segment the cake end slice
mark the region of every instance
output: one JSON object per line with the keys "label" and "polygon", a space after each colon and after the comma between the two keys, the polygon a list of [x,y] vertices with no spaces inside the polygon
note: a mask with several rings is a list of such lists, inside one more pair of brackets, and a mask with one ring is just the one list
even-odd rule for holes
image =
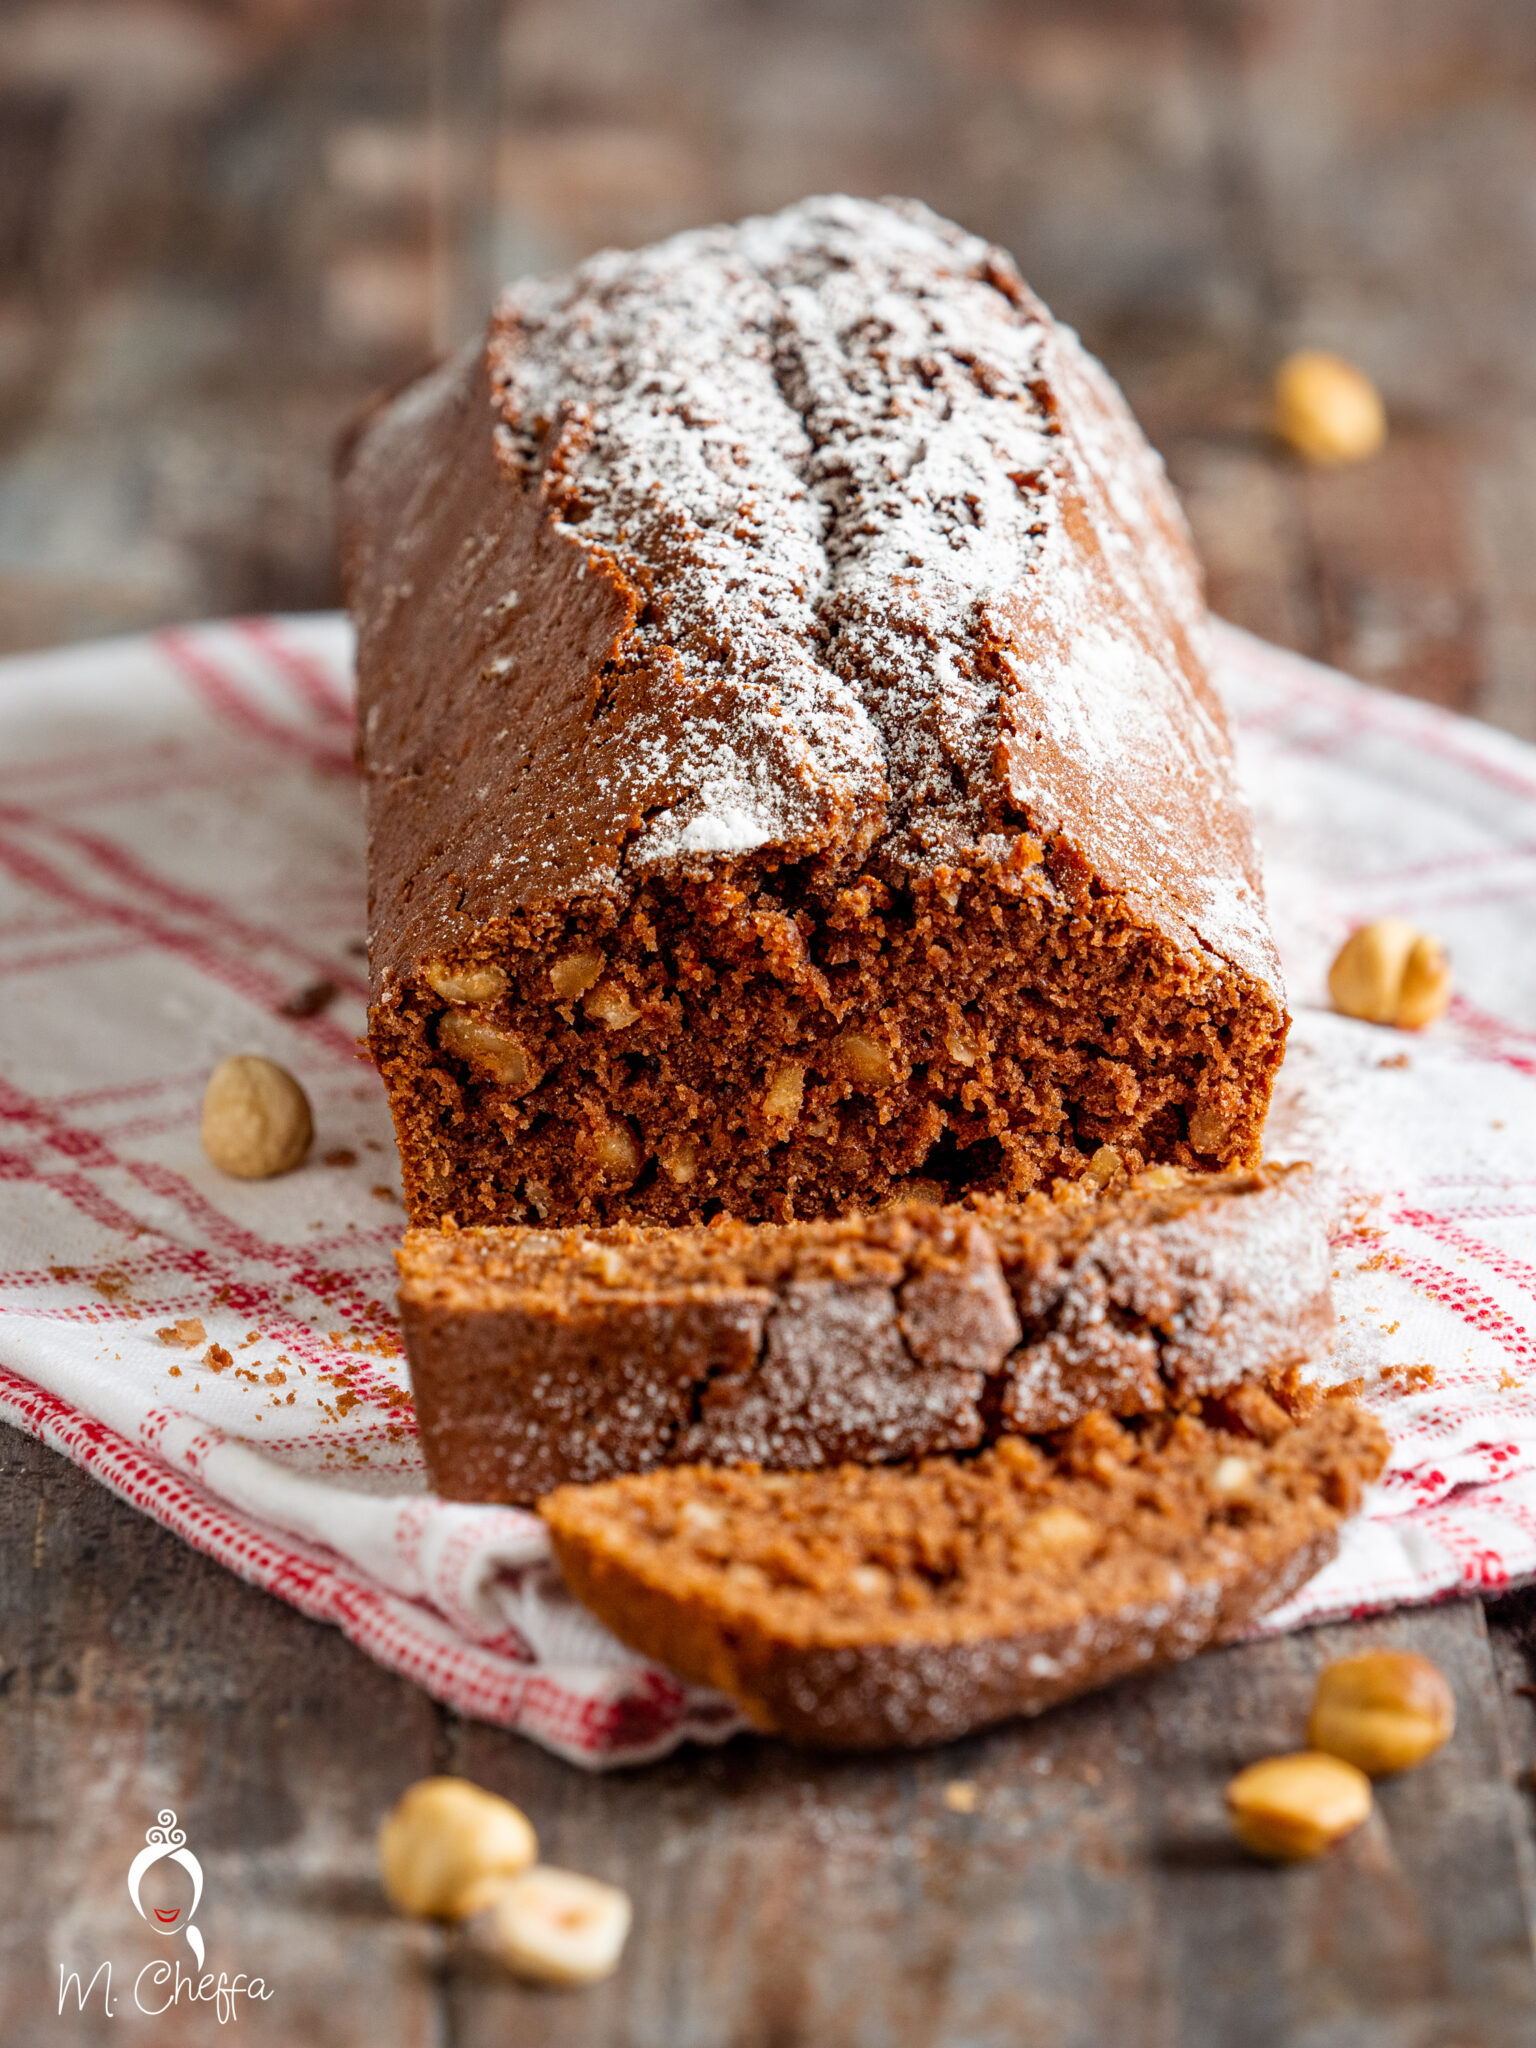
{"label": "cake end slice", "polygon": [[1048,1706],[1140,1669],[1185,1658],[1236,1633],[1303,1584],[1335,1553],[1339,1528],[1386,1461],[1387,1437],[1370,1414],[1334,1399],[1262,1439],[1191,1415],[1153,1416],[1128,1425],[1096,1412],[1047,1444],[1010,1436],[972,1457],[933,1457],[915,1465],[782,1474],[694,1466],[555,1491],[540,1506],[570,1589],[626,1643],[687,1679],[728,1692],[760,1729],[812,1745],[853,1749],[921,1746]]}

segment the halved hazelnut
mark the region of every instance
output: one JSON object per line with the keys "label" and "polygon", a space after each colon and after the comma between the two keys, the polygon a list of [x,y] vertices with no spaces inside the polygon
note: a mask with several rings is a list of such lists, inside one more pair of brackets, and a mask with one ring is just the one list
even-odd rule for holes
{"label": "halved hazelnut", "polygon": [[621,986],[611,981],[601,983],[587,995],[583,1006],[587,1015],[613,1029],[625,1028],[637,1021],[641,1014]]}
{"label": "halved hazelnut", "polygon": [[501,967],[491,963],[470,964],[454,967],[439,958],[426,963],[425,977],[430,987],[444,1001],[479,1006],[494,1003],[504,994],[507,986],[507,975]]}
{"label": "halved hazelnut", "polygon": [[1452,970],[1442,942],[1404,919],[1388,916],[1355,930],[1339,951],[1329,971],[1328,987],[1334,1008],[1343,1014],[1365,1021],[1418,1030],[1437,1019],[1449,1004],[1453,986]]}
{"label": "halved hazelnut", "polygon": [[598,979],[605,964],[603,952],[593,950],[574,953],[555,962],[550,969],[550,981],[556,995],[562,1002],[573,1001],[587,991]]}
{"label": "halved hazelnut", "polygon": [[538,1067],[524,1044],[516,1035],[474,1015],[452,1010],[441,1017],[437,1031],[439,1047],[485,1074],[515,1095],[528,1092],[540,1078]]}
{"label": "halved hazelnut", "polygon": [[805,1068],[799,1065],[786,1062],[777,1067],[773,1073],[764,1096],[762,1105],[764,1114],[768,1119],[791,1122],[799,1117],[803,1103]]}
{"label": "halved hazelnut", "polygon": [[685,1135],[669,1141],[659,1153],[659,1162],[662,1169],[676,1185],[686,1185],[694,1179],[697,1170],[698,1144],[693,1137]]}
{"label": "halved hazelnut", "polygon": [[879,1089],[891,1086],[896,1078],[895,1066],[888,1046],[865,1033],[851,1030],[843,1032],[835,1042],[834,1051],[838,1065],[847,1078],[860,1088]]}

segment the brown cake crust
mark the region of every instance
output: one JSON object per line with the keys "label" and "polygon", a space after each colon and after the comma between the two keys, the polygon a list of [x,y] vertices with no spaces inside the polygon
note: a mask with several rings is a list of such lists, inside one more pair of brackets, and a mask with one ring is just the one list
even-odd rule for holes
{"label": "brown cake crust", "polygon": [[1161,469],[1107,378],[1025,290],[1005,255],[912,204],[831,199],[590,264],[508,293],[485,342],[383,408],[355,434],[341,491],[344,578],[359,632],[360,740],[369,814],[373,1054],[391,1094],[412,1221],[591,1223],[813,1217],[878,1206],[910,1175],[1011,1196],[1080,1172],[1098,1149],[1195,1168],[1253,1162],[1287,1020],[1222,715],[1205,675],[1199,573]]}
{"label": "brown cake crust", "polygon": [[1190,1177],[1169,1169],[1111,1192],[941,1208],[909,1203],[877,1215],[809,1224],[668,1229],[411,1231],[402,1251],[400,1304],[423,1450],[435,1490],[450,1498],[530,1503],[556,1485],[698,1461],[788,1470],[972,1448],[999,1432],[1055,1430],[1097,1407],[1121,1414],[1158,1409],[1285,1373],[1325,1350],[1332,1325],[1328,1245],[1305,1165]]}
{"label": "brown cake crust", "polygon": [[1083,1419],[1051,1450],[1011,1436],[971,1459],[931,1459],[918,1466],[782,1475],[686,1468],[559,1491],[540,1505],[567,1585],[621,1640],[687,1679],[728,1692],[760,1729],[819,1746],[866,1749],[936,1743],[1017,1714],[1031,1714],[1135,1670],[1186,1657],[1235,1634],[1306,1581],[1335,1551],[1339,1526],[1386,1461],[1386,1434],[1364,1411],[1333,1400],[1266,1443],[1185,1417],[1151,1418],[1133,1429],[1098,1415]]}
{"label": "brown cake crust", "polygon": [[422,1446],[435,1490],[451,1498],[530,1503],[559,1483],[702,1459],[727,1463],[755,1460],[777,1468],[910,1457],[937,1444],[959,1448],[981,1442],[985,1386],[1021,1331],[987,1231],[969,1214],[914,1206],[872,1217],[763,1229],[731,1224],[708,1230],[410,1233],[400,1256],[402,1313]]}

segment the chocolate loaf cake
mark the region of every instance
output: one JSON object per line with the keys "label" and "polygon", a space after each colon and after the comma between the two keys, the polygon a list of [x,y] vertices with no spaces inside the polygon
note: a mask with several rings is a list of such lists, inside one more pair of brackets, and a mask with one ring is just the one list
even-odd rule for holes
{"label": "chocolate loaf cake", "polygon": [[1324,1401],[1308,1421],[1279,1424],[1266,1441],[1187,1416],[1150,1418],[1133,1427],[1094,1414],[1049,1447],[1010,1435],[972,1458],[934,1458],[917,1465],[778,1475],[691,1467],[558,1490],[540,1505],[569,1587],[623,1641],[687,1679],[730,1693],[757,1727],[808,1743],[851,1749],[935,1743],[1016,1714],[1028,1714],[1140,1668],[1185,1657],[1234,1634],[1298,1587],[1335,1552],[1338,1527],[1385,1462],[1386,1437],[1372,1417],[1344,1402]]}
{"label": "chocolate loaf cake", "polygon": [[1165,1168],[1110,1194],[938,1208],[909,1203],[874,1216],[780,1226],[410,1231],[401,1254],[400,1303],[423,1450],[435,1490],[449,1498],[530,1503],[559,1483],[697,1462],[795,1469],[973,1448],[1000,1431],[1052,1431],[1097,1408],[1124,1414],[1160,1409],[1282,1374],[1326,1349],[1332,1322],[1328,1244],[1304,1166],[1193,1177]]}
{"label": "chocolate loaf cake", "polygon": [[1097,1151],[1195,1169],[1253,1163],[1288,1020],[1222,714],[1207,680],[1199,573],[1163,472],[1106,375],[1025,289],[1007,256],[912,203],[831,198],[583,265],[507,292],[484,340],[381,408],[354,433],[341,484],[342,568],[359,638],[360,742],[369,818],[373,1054],[390,1094],[414,1223],[785,1221],[880,1207],[908,1177],[1010,1197],[1081,1173]]}

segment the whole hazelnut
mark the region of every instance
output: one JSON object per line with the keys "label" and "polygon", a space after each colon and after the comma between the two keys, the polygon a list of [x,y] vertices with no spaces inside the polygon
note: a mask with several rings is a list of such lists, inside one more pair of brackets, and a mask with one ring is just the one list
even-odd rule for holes
{"label": "whole hazelnut", "polygon": [[1454,1731],[1454,1698],[1445,1676],[1433,1662],[1412,1652],[1379,1650],[1333,1661],[1319,1676],[1306,1736],[1311,1747],[1344,1759],[1373,1778],[1416,1767],[1446,1743]]}
{"label": "whole hazelnut", "polygon": [[1386,415],[1380,396],[1371,380],[1347,359],[1325,350],[1307,349],[1288,356],[1276,372],[1273,391],[1274,425],[1277,435],[1307,461],[1324,466],[1359,461],[1377,453],[1386,438]]}
{"label": "whole hazelnut", "polygon": [[1441,941],[1402,918],[1385,917],[1359,928],[1346,940],[1333,961],[1328,978],[1329,994],[1336,1010],[1351,1017],[1405,1029],[1421,1029],[1439,1017],[1449,1004],[1453,986],[1452,969]]}
{"label": "whole hazelnut", "polygon": [[457,1919],[481,1911],[498,1885],[532,1867],[539,1851],[534,1830],[519,1808],[462,1778],[439,1776],[421,1780],[410,1786],[381,1824],[378,1837],[380,1873],[386,1895],[397,1910],[415,1916]]}
{"label": "whole hazelnut", "polygon": [[1264,1759],[1241,1772],[1227,1784],[1226,1796],[1233,1827],[1242,1843],[1257,1854],[1277,1861],[1303,1860],[1315,1856],[1365,1822],[1373,1805],[1370,1779],[1355,1766],[1332,1755],[1308,1751]]}
{"label": "whole hazelnut", "polygon": [[200,1136],[205,1155],[222,1172],[238,1178],[259,1179],[286,1173],[302,1163],[312,1142],[313,1124],[309,1101],[298,1081],[283,1067],[261,1055],[230,1056],[219,1063],[209,1078],[203,1099]]}

